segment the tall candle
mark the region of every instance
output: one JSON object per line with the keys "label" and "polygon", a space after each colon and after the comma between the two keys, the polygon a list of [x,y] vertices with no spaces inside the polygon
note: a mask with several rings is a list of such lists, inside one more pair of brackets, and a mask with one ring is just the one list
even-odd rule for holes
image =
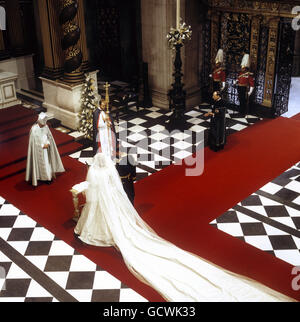
{"label": "tall candle", "polygon": [[179,29],[180,25],[180,0],[177,0],[176,11],[176,28]]}

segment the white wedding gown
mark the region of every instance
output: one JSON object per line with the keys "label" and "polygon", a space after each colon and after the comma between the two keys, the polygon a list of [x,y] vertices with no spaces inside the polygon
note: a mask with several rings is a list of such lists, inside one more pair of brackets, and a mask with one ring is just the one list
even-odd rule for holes
{"label": "white wedding gown", "polygon": [[272,290],[261,284],[254,281],[227,271],[199,257],[181,249],[161,238],[142,220],[127,197],[113,162],[100,152],[95,156],[94,161],[88,172],[87,180],[90,184],[86,194],[87,201],[76,227],[75,232],[84,243],[97,246],[114,246],[120,251],[128,268],[136,277],[156,290],[168,301],[177,302],[206,301],[261,301],[265,302],[274,301],[294,301],[292,299]]}

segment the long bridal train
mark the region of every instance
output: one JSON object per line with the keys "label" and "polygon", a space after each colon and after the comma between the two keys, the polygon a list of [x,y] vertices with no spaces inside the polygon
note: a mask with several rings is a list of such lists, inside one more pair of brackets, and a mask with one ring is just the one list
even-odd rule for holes
{"label": "long bridal train", "polygon": [[76,227],[75,232],[84,243],[96,246],[108,247],[113,246],[120,251],[129,270],[140,280],[154,288],[168,301],[178,302],[205,301],[246,301],[264,302],[275,301],[294,301],[294,300],[250,279],[225,270],[195,255],[181,249],[161,238],[142,220],[132,205],[123,189],[122,184],[113,162],[103,154],[99,153],[95,157],[87,176],[89,187],[86,193],[86,203]]}

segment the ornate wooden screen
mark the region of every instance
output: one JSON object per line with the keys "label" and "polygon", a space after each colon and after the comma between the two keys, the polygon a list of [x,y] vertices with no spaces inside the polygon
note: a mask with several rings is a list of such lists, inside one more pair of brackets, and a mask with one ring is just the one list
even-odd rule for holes
{"label": "ornate wooden screen", "polygon": [[209,75],[211,72],[211,57],[210,53],[211,47],[211,25],[210,20],[207,19],[204,24],[202,29],[203,33],[202,40],[203,38],[203,47],[202,45],[203,55],[202,54],[203,59],[202,70],[200,76],[200,82],[202,90],[202,94],[203,100],[207,102],[209,100],[210,90],[210,85],[211,79],[210,81]]}
{"label": "ornate wooden screen", "polygon": [[221,17],[221,28],[220,32],[221,36],[220,42],[220,46],[224,51],[225,55],[225,59],[224,64],[226,69],[227,77],[226,84],[227,82],[225,97],[229,104],[239,104],[238,99],[237,93],[237,89],[233,83],[237,78],[243,56],[245,53],[249,53],[250,47],[250,31],[251,21],[248,14],[238,13],[224,13]]}
{"label": "ornate wooden screen", "polygon": [[278,116],[288,111],[288,104],[290,89],[292,71],[293,63],[293,56],[295,36],[295,32],[291,26],[291,20],[282,18],[280,22],[279,29],[279,42],[277,59],[276,82],[275,86],[274,105],[274,114]]}
{"label": "ornate wooden screen", "polygon": [[[203,48],[204,60],[201,80],[206,82],[205,86],[201,84],[204,92],[211,88],[207,84],[207,69],[211,71],[218,48],[222,48],[224,52],[224,64],[226,68],[227,77],[224,98],[231,106],[239,104],[236,88],[233,83],[237,76],[244,53],[250,53],[251,65],[250,69],[255,75],[255,88],[252,98],[252,105],[256,110],[260,110],[264,113],[280,115],[287,110],[289,93],[293,51],[293,44],[295,33],[291,27],[291,20],[295,17],[291,14],[292,4],[258,1],[242,0],[208,0],[210,7],[208,15],[210,26],[209,28],[206,22],[203,37],[204,41]],[[210,93],[203,97],[210,96]],[[210,50],[206,47],[210,45]],[[210,42],[208,39],[210,33]]]}
{"label": "ornate wooden screen", "polygon": [[265,25],[260,26],[259,39],[257,62],[257,67],[255,75],[255,86],[254,99],[254,103],[259,104],[263,104],[264,94],[265,76],[266,70],[267,56],[268,44],[269,30],[267,26]]}
{"label": "ornate wooden screen", "polygon": [[96,20],[96,24],[95,41],[97,44],[97,58],[98,62],[101,62],[101,69],[102,75],[108,75],[111,77],[119,76],[118,75],[121,68],[121,58],[120,35],[120,31],[119,27],[120,21],[120,14],[119,9],[117,5],[111,5],[108,1],[104,0],[100,0],[96,2],[96,13],[97,11]]}

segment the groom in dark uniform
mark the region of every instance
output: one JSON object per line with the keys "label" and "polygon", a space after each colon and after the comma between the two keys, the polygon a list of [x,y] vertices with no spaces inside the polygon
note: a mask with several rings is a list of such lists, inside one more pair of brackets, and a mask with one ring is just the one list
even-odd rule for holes
{"label": "groom in dark uniform", "polygon": [[206,113],[205,116],[211,116],[210,126],[208,140],[208,144],[211,150],[216,152],[223,149],[226,143],[226,110],[224,102],[221,97],[220,92],[216,91],[213,94],[212,112]]}
{"label": "groom in dark uniform", "polygon": [[116,151],[116,156],[117,160],[116,164],[116,168],[122,181],[123,187],[129,199],[134,206],[135,191],[134,187],[134,183],[136,179],[136,170],[135,161],[133,157],[124,153],[122,154],[120,150],[120,146],[118,144]]}

